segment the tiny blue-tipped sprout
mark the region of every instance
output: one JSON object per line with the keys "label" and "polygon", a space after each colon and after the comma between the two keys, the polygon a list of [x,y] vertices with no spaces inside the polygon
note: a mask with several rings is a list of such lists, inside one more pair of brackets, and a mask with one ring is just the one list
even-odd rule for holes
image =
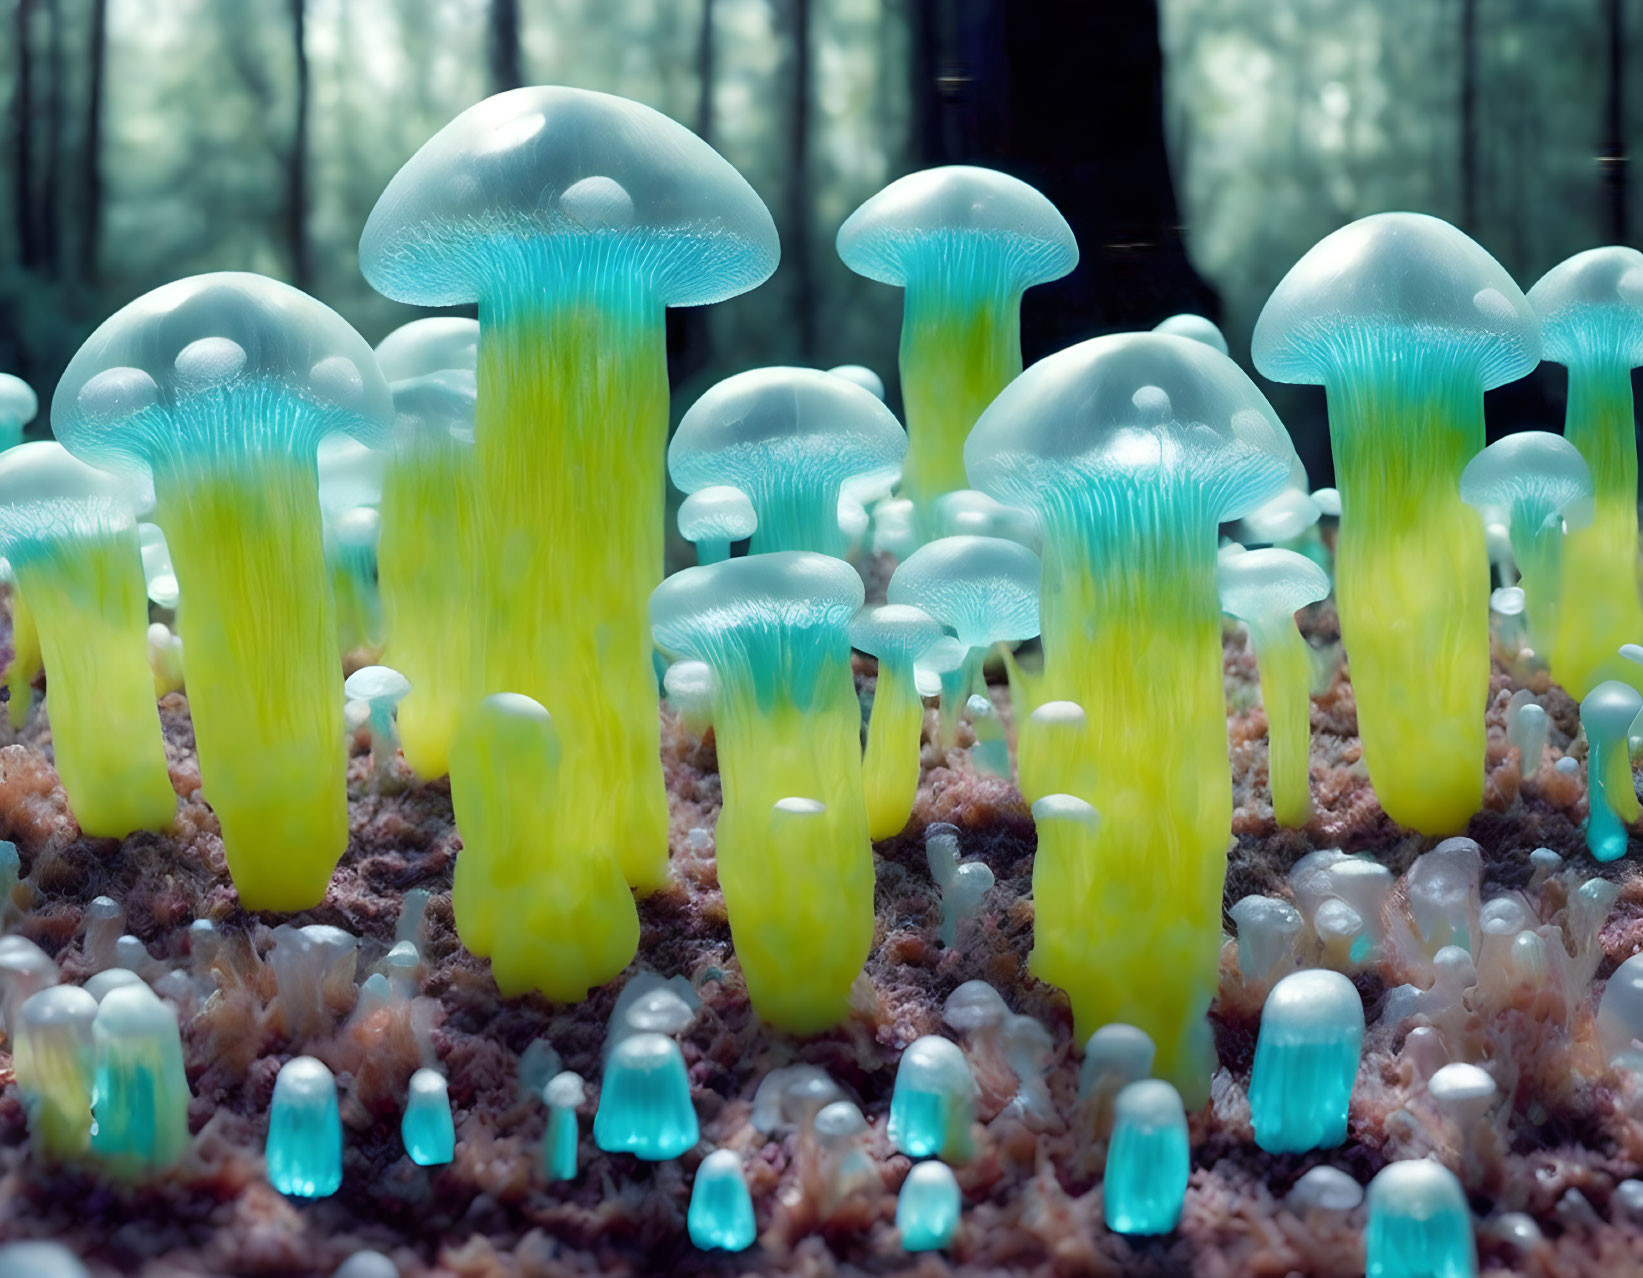
{"label": "tiny blue-tipped sprout", "polygon": [[608,1057],[593,1128],[596,1145],[605,1152],[627,1152],[650,1162],[675,1158],[696,1144],[699,1138],[698,1122],[691,1098],[684,1060],[676,1042],[658,1032],[639,1032],[625,1038]]}
{"label": "tiny blue-tipped sprout", "polygon": [[885,399],[885,388],[882,378],[873,370],[860,364],[842,364],[826,370],[832,375],[841,377],[868,391],[881,401]]}
{"label": "tiny blue-tipped sprout", "polygon": [[327,1197],[339,1190],[342,1177],[343,1136],[335,1080],[329,1068],[313,1057],[300,1056],[287,1061],[277,1074],[270,1110],[266,1154],[269,1179],[275,1189],[286,1196],[313,1199]]}
{"label": "tiny blue-tipped sprout", "polygon": [[422,1067],[412,1075],[401,1127],[402,1139],[407,1153],[413,1162],[421,1166],[443,1165],[452,1161],[455,1147],[454,1125],[445,1076],[435,1069]]}
{"label": "tiny blue-tipped sprout", "polygon": [[1208,346],[1225,356],[1229,353],[1228,343],[1218,326],[1205,317],[1190,313],[1182,313],[1168,317],[1156,325],[1152,331],[1188,338]]}
{"label": "tiny blue-tipped sprout", "polygon": [[1368,1220],[1365,1236],[1366,1278],[1476,1278],[1477,1258],[1469,1207],[1463,1189],[1453,1173],[1435,1161],[1423,1160],[1401,1160],[1388,1164],[1372,1180],[1367,1190]]}
{"label": "tiny blue-tipped sprout", "polygon": [[400,1278],[400,1271],[392,1259],[380,1252],[373,1250],[360,1250],[355,1252],[334,1271],[331,1278]]}
{"label": "tiny blue-tipped sprout", "polygon": [[77,1156],[88,1147],[92,1122],[93,1052],[93,1026],[98,1009],[98,999],[84,989],[66,984],[42,989],[23,1002],[10,1033],[14,1074],[28,1120],[30,1141],[37,1154],[48,1159]]}
{"label": "tiny blue-tipped sprout", "polygon": [[1107,1153],[1103,1190],[1104,1219],[1110,1231],[1128,1235],[1160,1235],[1172,1232],[1179,1224],[1189,1175],[1189,1137],[1182,1101],[1174,1087],[1160,1080],[1149,1079],[1129,1084],[1118,1094],[1114,1107],[1113,1135]]}
{"label": "tiny blue-tipped sprout", "polygon": [[1229,912],[1237,928],[1237,953],[1239,969],[1245,980],[1260,986],[1268,986],[1295,965],[1296,947],[1304,927],[1304,921],[1299,911],[1287,901],[1273,896],[1251,895],[1240,899]]}
{"label": "tiny blue-tipped sprout", "polygon": [[1037,554],[1017,542],[998,537],[954,536],[927,543],[898,565],[887,588],[889,603],[918,606],[953,632],[966,653],[958,668],[944,675],[942,682],[941,730],[943,745],[950,747],[956,737],[959,707],[965,704],[980,675],[982,666],[994,644],[1016,644],[1038,636],[1041,568]]}
{"label": "tiny blue-tipped sprout", "polygon": [[101,998],[93,1025],[94,1071],[91,1142],[93,1152],[121,1175],[135,1175],[168,1167],[179,1159],[189,1139],[187,1112],[190,1099],[177,1014],[145,985],[138,983],[111,990]]}
{"label": "tiny blue-tipped sprout", "polygon": [[938,823],[928,828],[926,834],[926,858],[931,874],[941,893],[942,912],[939,935],[943,945],[950,948],[956,945],[960,925],[977,916],[987,895],[995,885],[995,875],[991,868],[980,860],[960,863],[957,828],[945,823]]}
{"label": "tiny blue-tipped sprout", "polygon": [[915,1164],[908,1172],[898,1196],[895,1221],[904,1250],[911,1252],[939,1250],[950,1245],[955,1237],[960,1220],[962,1203],[961,1193],[954,1173],[944,1162],[932,1160]]}
{"label": "tiny blue-tipped sprout", "polygon": [[1361,1054],[1365,1023],[1361,998],[1348,978],[1334,971],[1311,970],[1293,973],[1274,985],[1264,1004],[1249,1095],[1257,1145],[1271,1153],[1296,1153],[1339,1145],[1345,1140],[1349,1104]]}
{"label": "tiny blue-tipped sprout", "polygon": [[944,634],[940,623],[920,608],[892,603],[864,607],[850,620],[849,632],[851,647],[876,657],[879,663],[862,767],[870,835],[875,839],[888,838],[903,830],[917,793],[924,709],[917,687],[915,664]]}
{"label": "tiny blue-tipped sprout", "polygon": [[1304,826],[1311,813],[1309,775],[1311,666],[1308,647],[1296,627],[1293,615],[1301,608],[1326,598],[1331,587],[1324,569],[1297,552],[1273,547],[1220,556],[1217,567],[1217,582],[1223,612],[1245,623],[1259,664],[1262,693],[1268,720],[1270,785],[1275,819],[1284,826]]}
{"label": "tiny blue-tipped sprout", "polygon": [[971,1126],[974,1120],[976,1084],[963,1051],[949,1039],[934,1035],[918,1038],[901,1054],[891,1102],[887,1131],[892,1147],[915,1158],[939,1157],[951,1163],[963,1163],[972,1153]]}
{"label": "tiny blue-tipped sprout", "polygon": [[704,662],[693,660],[682,660],[671,663],[664,676],[663,686],[666,699],[676,712],[685,731],[693,737],[701,737],[712,724],[712,712],[716,683],[711,667]]}
{"label": "tiny blue-tipped sprout", "polygon": [[365,702],[369,708],[369,725],[374,774],[379,781],[390,772],[399,747],[394,718],[398,706],[411,690],[411,684],[400,672],[384,665],[370,665],[358,669],[345,680],[344,689],[347,698]]}
{"label": "tiny blue-tipped sprout", "polygon": [[573,1180],[577,1174],[579,1129],[578,1110],[585,1099],[586,1090],[583,1078],[574,1071],[561,1071],[553,1076],[543,1088],[542,1095],[549,1112],[541,1153],[542,1168],[545,1178],[551,1182]]}
{"label": "tiny blue-tipped sprout", "polygon": [[751,538],[758,525],[757,513],[748,495],[739,488],[728,485],[712,485],[689,493],[680,504],[677,519],[680,534],[697,547],[698,564],[713,564],[728,558],[731,543]]}
{"label": "tiny blue-tipped sprout", "polygon": [[1520,778],[1527,780],[1538,772],[1549,734],[1550,721],[1546,711],[1534,698],[1533,691],[1520,688],[1509,700],[1506,712],[1506,732],[1508,744],[1518,749]]}
{"label": "tiny blue-tipped sprout", "polygon": [[18,1241],[0,1245],[0,1274],[8,1278],[90,1278],[90,1272],[74,1253],[60,1244],[48,1241]]}
{"label": "tiny blue-tipped sprout", "polygon": [[850,381],[813,369],[778,367],[751,370],[726,379],[708,390],[684,415],[668,449],[668,469],[676,486],[688,493],[728,484],[746,494],[758,516],[751,536],[750,553],[806,549],[840,557],[846,549],[838,518],[840,491],[847,480],[898,468],[907,446],[907,435],[880,399]]}
{"label": "tiny blue-tipped sprout", "polygon": [[1354,1210],[1363,1202],[1364,1188],[1351,1174],[1324,1164],[1310,1169],[1297,1180],[1285,1198],[1285,1207],[1299,1215],[1315,1211],[1322,1212],[1342,1213]]}
{"label": "tiny blue-tipped sprout", "polygon": [[36,393],[22,379],[10,374],[0,373],[0,451],[20,444],[24,427],[34,419],[39,408]]}
{"label": "tiny blue-tipped sprout", "polygon": [[740,1156],[729,1149],[718,1149],[709,1154],[699,1166],[694,1182],[687,1217],[688,1232],[693,1245],[702,1250],[743,1251],[753,1243],[756,1233],[753,1207]]}
{"label": "tiny blue-tipped sprout", "polygon": [[1629,728],[1643,709],[1643,696],[1629,684],[1611,680],[1600,684],[1581,701],[1579,716],[1588,741],[1588,765],[1589,812],[1586,833],[1587,846],[1594,859],[1604,863],[1625,855],[1628,841],[1627,826],[1639,819],[1640,807],[1634,788],[1628,744]]}
{"label": "tiny blue-tipped sprout", "polygon": [[1592,472],[1577,448],[1561,436],[1535,430],[1509,435],[1477,453],[1461,472],[1460,498],[1482,513],[1493,508],[1505,509],[1510,542],[1526,601],[1530,639],[1538,655],[1550,665],[1555,660],[1553,648],[1562,607],[1576,605],[1564,599],[1561,580],[1564,533],[1591,525],[1594,512]]}

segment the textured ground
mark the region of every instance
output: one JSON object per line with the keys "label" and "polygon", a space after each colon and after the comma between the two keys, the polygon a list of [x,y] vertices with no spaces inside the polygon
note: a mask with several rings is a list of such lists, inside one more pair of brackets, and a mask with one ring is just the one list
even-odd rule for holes
{"label": "textured ground", "polygon": [[[942,1000],[964,979],[984,978],[1056,1035],[1050,1087],[1063,1117],[1073,1114],[1077,1067],[1065,1001],[1027,975],[1033,828],[1013,786],[974,775],[962,750],[941,758],[931,746],[910,833],[879,847],[877,938],[853,1019],[833,1033],[802,1044],[768,1032],[749,1016],[709,852],[692,851],[687,831],[712,824],[719,797],[712,751],[666,724],[664,749],[674,816],[674,884],[641,904],[640,965],[691,978],[703,1005],[683,1039],[705,1143],[744,1151],[761,1231],[758,1246],[740,1258],[705,1257],[687,1244],[683,1218],[696,1154],[662,1166],[597,1153],[583,1128],[584,1173],[574,1185],[549,1187],[533,1172],[545,1111],[517,1091],[519,1055],[543,1036],[593,1084],[614,985],[576,1009],[497,997],[484,964],[462,951],[452,927],[448,894],[457,841],[445,784],[372,792],[360,741],[351,771],[355,836],[324,904],[296,920],[334,923],[360,936],[362,977],[390,946],[403,892],[432,889],[422,997],[299,1044],[287,1033],[262,954],[280,917],[242,912],[227,877],[215,821],[203,803],[184,698],[162,703],[174,783],[184,798],[174,831],[116,842],[79,838],[50,764],[49,727],[39,706],[17,742],[0,749],[0,835],[17,841],[35,896],[19,928],[80,977],[80,912],[99,893],[124,901],[131,929],[163,965],[187,967],[188,923],[209,916],[232,939],[215,994],[184,1020],[196,1139],[183,1165],[157,1185],[129,1192],[33,1162],[5,1048],[0,1055],[0,1236],[64,1239],[101,1274],[325,1275],[360,1246],[389,1251],[405,1275],[941,1272],[1058,1274],[1347,1275],[1362,1272],[1361,1213],[1294,1215],[1281,1204],[1298,1174],[1324,1160],[1367,1180],[1387,1159],[1437,1150],[1465,1168],[1486,1272],[1546,1275],[1643,1273],[1643,1230],[1623,1220],[1611,1188],[1643,1162],[1643,1101],[1603,1070],[1590,1038],[1595,987],[1569,1008],[1527,1007],[1457,1014],[1483,1054],[1518,1063],[1511,1113],[1458,1154],[1418,1093],[1391,1029],[1371,1030],[1346,1147],[1323,1156],[1269,1157],[1253,1146],[1245,1097],[1258,1012],[1229,963],[1214,1014],[1222,1069],[1211,1106],[1193,1119],[1194,1174],[1177,1236],[1128,1244],[1100,1228],[1099,1156],[1061,1120],[1037,1132],[1006,1111],[1009,1071],[983,1063],[980,1153],[958,1173],[967,1198],[964,1225],[948,1256],[907,1257],[892,1228],[894,1197],[909,1161],[888,1151],[883,1125],[899,1052],[918,1035],[938,1030]],[[1328,610],[1307,621],[1326,679],[1313,708],[1315,820],[1305,832],[1277,832],[1265,794],[1265,726],[1243,640],[1229,635],[1225,660],[1237,808],[1226,900],[1276,888],[1296,858],[1319,846],[1372,852],[1399,873],[1425,845],[1381,814],[1360,764],[1352,692],[1340,669]],[[1528,852],[1541,845],[1578,857],[1585,783],[1551,769],[1577,730],[1576,706],[1555,690],[1543,698],[1553,720],[1551,747],[1538,777],[1520,786],[1501,722],[1512,682],[1498,670],[1490,718],[1488,806],[1469,830],[1486,850],[1486,893],[1528,884]],[[814,1149],[754,1132],[748,1119],[754,1087],[768,1069],[800,1059],[824,1065],[868,1114],[880,1184],[821,1214]],[[344,1188],[335,1198],[307,1205],[281,1199],[263,1179],[260,1154],[274,1075],[298,1049],[321,1056],[339,1073],[347,1132]],[[937,903],[923,859],[921,828],[938,819],[961,826],[963,856],[985,858],[999,881],[983,920],[954,952],[936,942]],[[448,1073],[460,1144],[454,1165],[424,1171],[404,1157],[397,1130],[403,1086],[429,1046]],[[1604,933],[1599,981],[1643,943],[1643,883],[1629,879]],[[1395,972],[1358,978],[1372,1022]],[[1543,919],[1554,920],[1568,885],[1555,879],[1534,894]],[[1528,1213],[1540,1238],[1515,1242],[1508,1211]]]}

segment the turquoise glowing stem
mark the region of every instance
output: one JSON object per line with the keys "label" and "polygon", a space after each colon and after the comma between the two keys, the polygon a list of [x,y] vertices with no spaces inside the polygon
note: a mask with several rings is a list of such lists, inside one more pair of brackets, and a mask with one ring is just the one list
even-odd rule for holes
{"label": "turquoise glowing stem", "polygon": [[[758,523],[749,541],[749,554],[789,550],[807,550],[843,559],[847,547],[838,517],[839,486],[835,483],[820,483],[805,474],[767,474],[767,482],[754,489],[750,484],[748,495],[758,513]],[[724,545],[725,553],[716,557],[720,560],[728,556],[728,545]],[[704,556],[699,562],[713,562]]]}
{"label": "turquoise glowing stem", "polygon": [[567,287],[506,295],[482,305],[475,448],[482,543],[489,563],[485,691],[523,692],[548,707],[563,738],[563,837],[578,845],[611,847],[629,882],[645,891],[666,881],[668,816],[660,764],[658,699],[647,613],[647,598],[662,574],[665,446],[668,412],[663,308],[614,268],[594,262]]}
{"label": "turquoise glowing stem", "polygon": [[1489,684],[1488,571],[1481,521],[1458,497],[1459,473],[1485,443],[1482,394],[1476,370],[1446,361],[1369,351],[1339,366],[1326,385],[1331,433],[1342,504],[1336,563],[1336,592],[1366,761],[1376,796],[1392,819],[1428,835],[1461,830],[1482,802],[1485,705]]}
{"label": "turquoise glowing stem", "polygon": [[1587,845],[1594,859],[1600,862],[1614,861],[1626,853],[1628,845],[1627,821],[1637,819],[1639,805],[1635,793],[1627,738],[1623,735],[1616,743],[1605,740],[1599,735],[1588,737],[1588,804]]}
{"label": "turquoise glowing stem", "polygon": [[1553,664],[1559,613],[1563,603],[1560,586],[1564,536],[1561,516],[1548,502],[1525,503],[1513,508],[1509,521],[1509,536],[1520,577],[1519,586],[1523,589],[1531,642],[1538,656],[1549,665]]}

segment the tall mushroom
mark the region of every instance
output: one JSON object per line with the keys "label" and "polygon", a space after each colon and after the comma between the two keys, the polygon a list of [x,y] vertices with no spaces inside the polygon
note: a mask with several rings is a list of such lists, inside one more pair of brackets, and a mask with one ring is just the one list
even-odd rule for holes
{"label": "tall mushroom", "polygon": [[1067,275],[1078,263],[1078,248],[1071,229],[1054,205],[1032,186],[1004,174],[972,166],[945,166],[913,173],[896,180],[861,205],[840,227],[835,246],[845,265],[858,274],[906,290],[899,364],[910,442],[902,489],[928,521],[927,505],[942,494],[966,487],[963,440],[985,408],[1022,369],[1019,330],[1021,296],[1027,288]]}
{"label": "tall mushroom", "polygon": [[1526,299],[1501,265],[1465,234],[1435,217],[1385,212],[1361,219],[1323,238],[1282,279],[1258,318],[1252,343],[1256,368],[1275,381],[1324,385],[1342,510],[1336,564],[1336,590],[1368,771],[1381,805],[1394,820],[1427,834],[1463,828],[1483,799],[1484,704],[1489,681],[1488,570],[1482,526],[1458,496],[1460,470],[1484,445],[1483,392],[1526,375],[1540,359],[1539,325]]}
{"label": "tall mushroom", "polygon": [[244,273],[218,273],[182,279],[138,298],[99,326],[70,362],[52,400],[53,430],[69,450],[92,464],[153,478],[157,522],[165,531],[185,605],[177,621],[187,654],[188,693],[206,797],[218,816],[230,871],[247,908],[300,909],[319,902],[348,840],[340,667],[334,609],[326,582],[316,468],[318,441],[328,433],[346,432],[369,444],[383,440],[392,417],[389,395],[369,346],[340,316],[309,296],[276,281]]}
{"label": "tall mushroom", "polygon": [[[1044,698],[1075,701],[1085,709],[1093,778],[1087,798],[1100,813],[1098,914],[1083,921],[1076,980],[1068,985],[1080,1040],[1114,1019],[1140,1026],[1158,1043],[1160,1071],[1200,1097],[1208,1084],[1206,1011],[1214,991],[1221,936],[1221,899],[1232,812],[1216,576],[1217,526],[1254,508],[1282,487],[1295,455],[1287,433],[1261,393],[1229,358],[1192,339],[1146,332],[1088,340],[1038,362],[1002,392],[978,422],[964,450],[972,484],[1003,502],[1036,511],[1043,533],[1042,625]],[[1152,972],[1145,999],[1134,998],[1134,972]]]}
{"label": "tall mushroom", "polygon": [[361,269],[372,286],[396,300],[429,306],[478,303],[480,326],[475,444],[486,575],[483,690],[522,692],[548,708],[564,739],[565,840],[613,849],[630,883],[649,890],[666,879],[668,819],[660,764],[656,682],[646,621],[646,599],[662,572],[664,497],[662,464],[668,419],[664,310],[721,301],[755,287],[774,271],[779,249],[771,215],[746,181],[706,143],[653,109],[613,96],[564,87],[530,87],[499,94],[463,112],[422,147],[392,179],[367,221],[360,243]]}

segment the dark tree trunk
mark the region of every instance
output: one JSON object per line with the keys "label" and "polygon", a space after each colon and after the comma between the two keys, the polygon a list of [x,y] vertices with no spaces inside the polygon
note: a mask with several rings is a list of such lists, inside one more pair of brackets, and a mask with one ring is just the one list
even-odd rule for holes
{"label": "dark tree trunk", "polygon": [[15,0],[12,42],[15,60],[13,95],[11,107],[13,182],[13,209],[20,262],[26,270],[38,265],[39,249],[36,232],[36,189],[34,169],[32,104],[33,98],[34,65],[32,39],[34,0]]}
{"label": "dark tree trunk", "polygon": [[295,118],[286,167],[286,233],[293,285],[307,292],[312,285],[312,264],[307,231],[309,130],[309,65],[306,50],[306,0],[289,0],[289,8],[295,70]]}
{"label": "dark tree trunk", "polygon": [[1462,229],[1474,236],[1477,232],[1477,163],[1478,141],[1477,112],[1477,0],[1460,0],[1460,79],[1458,113],[1459,121],[1459,153],[1460,217]]}
{"label": "dark tree trunk", "polygon": [[519,87],[524,83],[522,71],[519,0],[491,0],[489,9],[487,49],[493,92],[499,92]]}
{"label": "dark tree trunk", "polygon": [[1625,137],[1625,79],[1626,69],[1625,46],[1625,0],[1606,0],[1608,56],[1603,152],[1603,173],[1605,197],[1604,225],[1608,242],[1621,245],[1628,242],[1629,212],[1629,180],[1627,151]]}
{"label": "dark tree trunk", "polygon": [[701,9],[696,58],[699,93],[696,116],[696,133],[711,144],[714,128],[714,109],[713,98],[715,70],[714,0],[701,0]]}
{"label": "dark tree trunk", "polygon": [[[710,345],[708,308],[704,307],[673,308],[667,312],[666,327],[670,381],[675,386],[691,377],[708,363]],[[714,131],[714,95],[716,48],[714,26],[715,0],[702,0],[696,51],[696,69],[698,84],[695,132],[711,144]]]}
{"label": "dark tree trunk", "polygon": [[43,114],[45,130],[43,164],[38,196],[36,228],[41,266],[54,279],[60,271],[61,255],[60,201],[63,135],[63,99],[62,16],[58,0],[44,0],[44,16],[47,32]]}
{"label": "dark tree trunk", "polygon": [[791,45],[790,100],[787,122],[787,147],[791,169],[787,190],[783,256],[793,285],[799,363],[809,364],[813,359],[815,347],[815,287],[810,257],[811,191],[809,168],[812,57],[810,20],[811,0],[788,0]]}
{"label": "dark tree trunk", "polygon": [[89,37],[89,82],[81,157],[82,161],[78,267],[81,279],[95,282],[99,271],[99,253],[103,208],[102,123],[106,68],[106,33],[107,0],[92,0]]}
{"label": "dark tree trunk", "polygon": [[1080,266],[1066,279],[1028,291],[1023,308],[1023,354],[1028,361],[1099,332],[1148,327],[1176,311],[1191,311],[1218,318],[1218,299],[1188,261],[1163,135],[1163,55],[1159,44],[1157,0],[1109,0],[1066,6],[1008,0],[911,0],[915,164],[977,163],[1012,173],[1042,190],[1065,215],[1080,244]]}

